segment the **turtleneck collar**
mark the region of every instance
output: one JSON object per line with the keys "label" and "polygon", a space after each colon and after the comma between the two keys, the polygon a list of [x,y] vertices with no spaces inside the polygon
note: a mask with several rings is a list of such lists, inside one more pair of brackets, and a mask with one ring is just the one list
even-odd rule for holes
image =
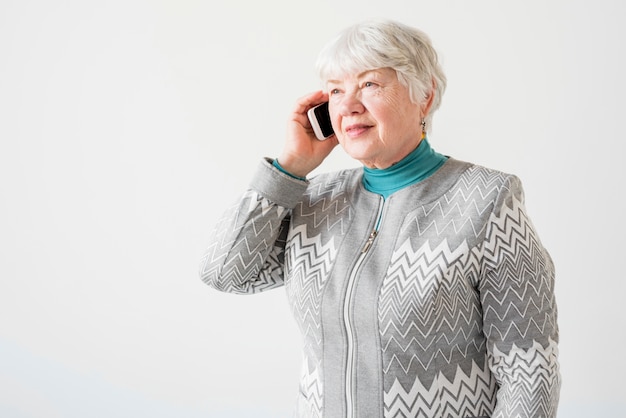
{"label": "turtleneck collar", "polygon": [[389,195],[410,185],[426,179],[436,171],[447,159],[447,157],[434,151],[430,146],[426,137],[424,137],[416,149],[414,150],[399,162],[385,169],[375,169],[364,167],[363,184],[367,190],[381,195],[386,199]]}

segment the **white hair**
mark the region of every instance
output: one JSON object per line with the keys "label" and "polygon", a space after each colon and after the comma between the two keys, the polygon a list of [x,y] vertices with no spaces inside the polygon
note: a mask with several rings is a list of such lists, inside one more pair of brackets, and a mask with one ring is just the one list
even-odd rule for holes
{"label": "white hair", "polygon": [[331,79],[337,79],[348,74],[355,74],[374,69],[389,68],[396,70],[399,81],[408,88],[411,99],[416,104],[422,103],[434,94],[431,108],[425,119],[425,131],[430,130],[433,113],[439,108],[446,85],[446,78],[430,39],[423,31],[392,20],[371,20],[350,26],[341,32],[322,49],[317,60],[316,67],[319,77],[324,83]]}

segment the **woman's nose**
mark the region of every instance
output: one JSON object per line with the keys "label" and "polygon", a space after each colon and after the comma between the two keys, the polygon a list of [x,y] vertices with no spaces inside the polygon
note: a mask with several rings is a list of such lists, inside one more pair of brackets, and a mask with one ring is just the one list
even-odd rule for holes
{"label": "woman's nose", "polygon": [[365,107],[359,97],[355,94],[350,94],[346,93],[342,99],[339,110],[342,116],[348,116],[363,113],[365,109]]}

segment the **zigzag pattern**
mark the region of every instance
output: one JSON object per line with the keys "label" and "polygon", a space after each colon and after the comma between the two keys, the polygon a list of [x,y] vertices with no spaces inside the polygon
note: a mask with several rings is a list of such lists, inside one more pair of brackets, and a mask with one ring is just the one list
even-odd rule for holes
{"label": "zigzag pattern", "polygon": [[[552,262],[543,249],[526,214],[522,203],[516,199],[512,199],[509,206],[504,206],[498,217],[493,218],[484,249],[485,259],[486,278],[481,285],[481,292],[485,322],[488,326],[485,331],[487,336],[502,342],[501,349],[509,349],[512,345],[506,341],[528,340],[545,334],[546,329],[556,328],[556,320],[554,306],[555,302],[551,296],[553,283],[552,278],[554,273]],[[517,321],[519,317],[528,319],[523,322]]]}
{"label": "zigzag pattern", "polygon": [[319,364],[309,367],[309,361],[305,358],[303,362],[302,371],[300,382],[300,392],[296,408],[296,417],[301,418],[322,418],[323,381],[320,375],[320,369]]}
{"label": "zigzag pattern", "polygon": [[289,279],[285,284],[287,293],[294,316],[303,337],[305,358],[301,383],[301,392],[298,404],[298,417],[322,417],[323,382],[321,376],[321,360],[318,359],[322,351],[321,299],[323,290],[337,255],[336,243],[345,233],[352,218],[350,202],[343,191],[346,178],[346,173],[338,173],[320,182],[312,182],[303,199],[293,210],[299,222],[291,224],[288,236],[289,243],[285,253],[285,270]]}
{"label": "zigzag pattern", "polygon": [[348,198],[344,192],[345,184],[348,179],[348,172],[342,171],[326,177],[324,177],[325,181],[312,182],[310,186],[305,193],[305,199],[295,209],[299,217],[305,220],[312,229],[324,233],[336,233],[342,236],[346,231],[347,226],[345,223],[352,219],[351,208]]}
{"label": "zigzag pattern", "polygon": [[[368,289],[378,286],[377,323],[357,322],[368,338],[375,329],[379,332],[382,359],[384,417],[451,417],[476,416],[513,417],[551,417],[555,416],[560,380],[558,369],[556,312],[553,288],[554,266],[536,235],[523,207],[523,192],[518,178],[475,166],[463,173],[450,191],[427,205],[408,200],[401,203],[417,208],[403,219],[393,248],[379,245],[368,253],[366,263],[388,263],[384,277],[359,276],[357,280],[382,280],[368,283]],[[340,303],[344,267],[336,257],[354,218],[351,196],[359,178],[356,170],[313,178],[302,200],[289,212],[250,190],[237,206],[230,209],[219,223],[200,266],[202,280],[220,290],[235,293],[254,293],[284,285],[297,323],[303,335],[305,354],[297,416],[318,418],[341,409],[342,386],[325,388],[322,372],[326,366],[327,384],[336,382],[341,364],[323,364],[324,360],[341,362],[341,351],[324,358],[323,341],[322,300],[325,287],[331,285],[327,320],[331,321],[334,303]],[[377,388],[377,382],[364,380],[357,389]],[[333,391],[324,406],[324,391]],[[340,335],[335,348],[342,351]],[[389,239],[382,230],[378,239]],[[337,281],[328,282],[334,273]]]}
{"label": "zigzag pattern", "polygon": [[[256,293],[281,286],[283,282],[283,271],[281,265],[284,241],[279,239],[276,248],[270,245],[281,232],[285,209],[272,204],[253,191],[247,191],[239,204],[228,209],[215,227],[212,243],[207,249],[201,261],[200,270],[201,279],[206,283],[222,291],[243,294]],[[241,230],[245,221],[252,218],[252,234],[239,237],[232,232]],[[232,237],[236,237],[240,239],[236,241]],[[273,211],[273,216],[267,216]]]}
{"label": "zigzag pattern", "polygon": [[[441,416],[488,415],[495,403],[495,382],[488,374],[484,357],[487,350],[484,333],[489,341],[494,341],[500,352],[508,353],[515,343],[543,345],[537,340],[556,327],[552,283],[553,273],[551,261],[538,240],[523,207],[523,194],[519,180],[494,171],[473,168],[465,173],[443,199],[417,210],[406,218],[381,288],[378,311],[383,355],[386,416]],[[546,380],[536,393],[529,386],[512,388],[513,393],[508,395],[521,411],[548,411],[556,404],[545,392],[553,388]],[[521,363],[511,363],[503,382],[513,374],[522,373],[514,369]],[[465,377],[477,378],[476,370],[485,371],[480,380],[461,384]]]}
{"label": "zigzag pattern", "polygon": [[389,390],[384,393],[384,417],[429,418],[449,418],[490,416],[495,406],[496,381],[488,369],[479,367],[476,363],[472,363],[470,373],[466,374],[461,368],[457,368],[452,382],[441,374],[437,375],[430,387],[423,386],[419,379],[415,379],[412,385],[407,391],[398,380],[394,381]]}
{"label": "zigzag pattern", "polygon": [[[498,172],[472,167],[460,177],[456,186],[441,199],[428,206],[421,207],[407,219],[400,233],[404,233],[409,229],[421,236],[428,234],[433,237],[470,234],[476,238],[484,234],[485,223],[481,221],[493,210],[493,202],[501,189],[504,175]],[[414,226],[418,228],[413,231]]]}
{"label": "zigzag pattern", "polygon": [[322,341],[320,308],[321,294],[324,284],[329,275],[331,267],[336,256],[336,250],[332,235],[327,243],[322,243],[322,236],[318,234],[309,237],[306,225],[300,224],[290,229],[290,244],[287,250],[285,260],[290,279],[286,284],[287,293],[297,322],[303,335],[305,344],[315,344],[319,347]]}
{"label": "zigzag pattern", "polygon": [[[539,418],[552,417],[556,415],[558,396],[553,388],[560,387],[560,377],[557,360],[558,354],[557,342],[550,339],[548,344],[545,348],[536,341],[528,350],[520,349],[516,345],[506,354],[495,348],[491,362],[491,367],[496,377],[504,382],[503,389],[498,394],[498,407],[492,418],[525,417],[531,416]],[[547,402],[535,402],[538,393]],[[506,384],[510,382],[515,382],[515,384]]]}
{"label": "zigzag pattern", "polygon": [[[415,376],[421,376],[423,385],[430,386],[434,377],[433,370],[440,364],[454,364],[456,358],[471,358],[483,351],[481,314],[476,293],[466,278],[468,273],[473,274],[478,270],[478,259],[474,253],[469,252],[466,242],[454,250],[450,249],[445,238],[436,248],[431,249],[428,242],[424,242],[420,248],[414,251],[408,238],[392,256],[387,275],[382,285],[379,300],[379,316],[385,372],[393,370],[393,374],[406,383]],[[448,377],[452,380],[454,370],[448,371]]]}
{"label": "zigzag pattern", "polygon": [[346,177],[345,173],[338,173],[321,182],[313,182],[307,190],[305,199],[294,208],[294,217],[298,217],[298,223],[291,224],[289,232],[289,244],[285,258],[285,267],[289,280],[286,284],[288,296],[297,322],[304,338],[305,350],[311,358],[322,343],[320,311],[322,292],[337,254],[335,242],[344,234],[351,219],[350,203],[344,193],[336,190],[342,190]]}

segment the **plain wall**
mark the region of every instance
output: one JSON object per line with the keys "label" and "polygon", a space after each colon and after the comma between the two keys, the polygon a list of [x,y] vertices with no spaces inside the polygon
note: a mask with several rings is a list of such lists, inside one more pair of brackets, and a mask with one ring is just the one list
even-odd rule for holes
{"label": "plain wall", "polygon": [[[341,1],[245,0],[224,2],[123,0],[85,1],[4,0],[0,4],[0,416],[7,418],[212,417],[290,417],[297,390],[300,365],[300,337],[282,289],[256,296],[236,296],[215,292],[200,281],[197,269],[211,229],[224,209],[244,190],[260,158],[280,153],[288,114],[297,98],[320,87],[313,68],[318,51],[339,29],[368,17],[391,17],[426,30],[440,53],[449,83],[429,141],[439,152],[518,175],[524,183],[529,213],[556,265],[563,383],[559,417],[626,417],[622,378],[626,373],[622,357],[626,335],[624,255],[624,98],[626,94],[624,3],[617,0],[444,1],[358,0]],[[359,165],[337,148],[319,171]]]}

